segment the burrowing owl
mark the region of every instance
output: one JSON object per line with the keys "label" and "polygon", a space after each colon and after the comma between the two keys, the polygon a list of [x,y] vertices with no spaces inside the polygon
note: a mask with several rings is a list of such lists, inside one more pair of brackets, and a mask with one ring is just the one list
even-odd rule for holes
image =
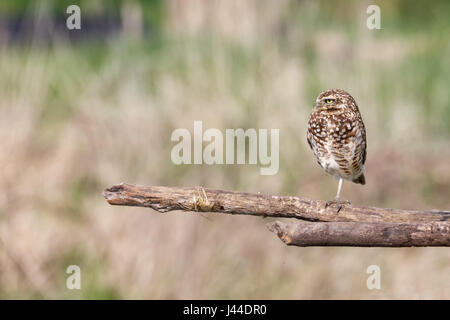
{"label": "burrowing owl", "polygon": [[353,97],[345,91],[340,89],[332,89],[320,93],[316,100],[315,104],[308,123],[307,140],[319,165],[328,173],[339,179],[337,194],[334,200],[327,202],[327,206],[333,203],[338,204],[338,213],[342,206],[340,195],[342,189],[343,179],[349,180],[355,183],[365,185],[364,169],[364,165],[366,158],[366,136],[365,127],[357,105]]}

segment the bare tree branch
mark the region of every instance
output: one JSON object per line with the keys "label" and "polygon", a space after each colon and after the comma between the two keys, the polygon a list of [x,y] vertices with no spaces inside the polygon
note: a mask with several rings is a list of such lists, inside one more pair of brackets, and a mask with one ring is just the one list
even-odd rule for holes
{"label": "bare tree branch", "polygon": [[400,247],[423,246],[450,246],[450,224],[447,222],[437,222],[413,224],[397,223],[376,223],[354,222],[334,222],[330,223],[322,222],[290,222],[288,223],[277,221],[268,224],[268,229],[276,234],[285,244],[304,247],[311,246],[349,246],[372,247]]}
{"label": "bare tree branch", "polygon": [[387,209],[370,207],[359,207],[351,205],[344,205],[338,214],[335,206],[325,207],[325,201],[319,200],[313,200],[292,196],[279,196],[247,193],[210,189],[204,189],[200,187],[188,188],[153,186],[147,187],[121,183],[105,190],[103,194],[107,201],[112,205],[151,207],[160,212],[166,212],[174,210],[224,213],[229,214],[255,215],[265,217],[272,217],[295,218],[309,221],[338,222],[384,222],[415,223],[439,221],[450,221],[450,212],[437,210],[425,211]]}
{"label": "bare tree branch", "polygon": [[249,215],[269,217],[295,218],[305,221],[292,223],[276,222],[268,225],[269,229],[277,234],[287,245],[306,246],[383,246],[394,247],[417,246],[450,246],[450,212],[438,210],[423,211],[390,209],[344,205],[338,214],[335,206],[325,207],[325,201],[308,199],[292,196],[281,196],[257,194],[191,187],[185,188],[156,186],[146,187],[121,183],[105,190],[103,194],[107,201],[112,205],[134,206],[149,207],[163,213],[174,210]]}

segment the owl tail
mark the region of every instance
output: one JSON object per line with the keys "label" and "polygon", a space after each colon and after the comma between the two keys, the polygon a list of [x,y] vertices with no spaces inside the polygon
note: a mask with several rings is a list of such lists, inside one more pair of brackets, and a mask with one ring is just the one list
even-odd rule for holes
{"label": "owl tail", "polygon": [[364,174],[361,174],[359,177],[354,180],[353,181],[353,182],[358,184],[365,185],[365,178]]}

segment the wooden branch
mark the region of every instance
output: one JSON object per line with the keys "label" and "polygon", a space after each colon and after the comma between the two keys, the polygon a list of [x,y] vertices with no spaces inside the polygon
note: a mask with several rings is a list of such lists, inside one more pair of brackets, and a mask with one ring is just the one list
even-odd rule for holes
{"label": "wooden branch", "polygon": [[149,207],[163,213],[175,210],[232,214],[252,215],[264,217],[273,217],[294,218],[310,222],[294,223],[275,222],[269,225],[269,230],[274,231],[287,245],[308,246],[388,246],[392,247],[407,246],[450,246],[450,212],[437,210],[424,211],[389,209],[344,205],[338,214],[335,206],[325,207],[325,201],[308,199],[292,196],[279,196],[247,193],[210,189],[199,187],[192,188],[164,187],[159,186],[145,187],[121,183],[105,190],[103,194],[107,201],[112,205],[136,206]]}
{"label": "wooden branch", "polygon": [[372,247],[400,247],[423,246],[450,246],[450,224],[446,222],[436,222],[415,224],[393,223],[375,223],[353,222],[334,222],[330,223],[322,222],[293,222],[288,223],[277,221],[268,224],[268,229],[273,232],[286,244],[304,247],[311,246],[349,246]]}
{"label": "wooden branch", "polygon": [[107,201],[112,205],[151,207],[155,210],[163,213],[174,210],[209,212],[232,214],[253,215],[267,217],[295,218],[310,221],[337,222],[384,222],[415,223],[439,221],[450,221],[450,212],[434,210],[430,211],[415,211],[366,207],[360,207],[349,205],[344,205],[338,214],[335,206],[325,207],[325,201],[317,200],[311,200],[293,196],[278,196],[237,192],[211,189],[204,189],[200,187],[193,188],[163,187],[159,186],[145,187],[121,183],[105,190],[103,194]]}

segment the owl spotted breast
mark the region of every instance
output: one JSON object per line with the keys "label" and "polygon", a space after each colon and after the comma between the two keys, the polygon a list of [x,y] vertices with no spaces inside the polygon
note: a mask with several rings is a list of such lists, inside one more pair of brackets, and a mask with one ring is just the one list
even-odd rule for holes
{"label": "owl spotted breast", "polygon": [[338,211],[342,208],[342,202],[340,196],[343,180],[347,180],[364,185],[365,183],[364,170],[364,166],[366,158],[366,136],[365,127],[362,118],[355,100],[348,92],[340,89],[332,89],[320,93],[316,100],[315,104],[308,123],[307,140],[319,165],[328,173],[339,179],[338,191],[334,200],[327,202],[327,206],[333,203],[338,204]]}

